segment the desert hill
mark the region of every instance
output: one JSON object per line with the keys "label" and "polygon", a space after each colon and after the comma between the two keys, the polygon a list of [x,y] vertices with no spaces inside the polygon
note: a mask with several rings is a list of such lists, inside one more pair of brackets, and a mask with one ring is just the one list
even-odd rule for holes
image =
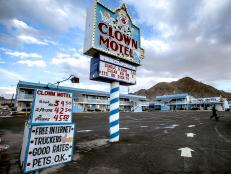
{"label": "desert hill", "polygon": [[230,100],[231,100],[231,93],[226,92],[221,90],[219,90],[211,86],[200,82],[193,79],[189,77],[184,77],[186,78],[179,79],[178,81],[174,81],[169,83],[165,82],[161,82],[146,90],[147,89],[142,89],[134,93],[137,95],[141,95],[145,96],[149,99],[153,100],[156,96],[161,95],[168,95],[180,93],[187,93],[192,96],[197,97],[211,97],[220,96],[220,95]]}

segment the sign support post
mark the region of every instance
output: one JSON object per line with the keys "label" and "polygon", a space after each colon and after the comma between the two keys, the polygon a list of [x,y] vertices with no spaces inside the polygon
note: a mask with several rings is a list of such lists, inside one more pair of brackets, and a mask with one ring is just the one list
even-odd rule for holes
{"label": "sign support post", "polygon": [[111,83],[110,98],[110,112],[109,116],[110,134],[110,142],[118,142],[119,140],[119,82],[113,82]]}

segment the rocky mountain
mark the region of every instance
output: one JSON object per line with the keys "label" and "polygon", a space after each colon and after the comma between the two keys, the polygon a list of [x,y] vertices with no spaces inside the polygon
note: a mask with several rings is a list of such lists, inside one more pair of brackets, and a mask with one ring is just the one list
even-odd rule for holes
{"label": "rocky mountain", "polygon": [[187,93],[192,96],[197,97],[209,97],[220,96],[220,95],[231,100],[231,93],[226,92],[221,90],[219,90],[209,85],[204,84],[189,77],[185,77],[177,81],[174,81],[169,83],[165,82],[161,82],[146,90],[144,89],[138,90],[140,91],[135,92],[136,95],[140,95],[147,96],[147,98],[152,100],[153,99],[157,96],[160,95],[168,95],[182,93]]}

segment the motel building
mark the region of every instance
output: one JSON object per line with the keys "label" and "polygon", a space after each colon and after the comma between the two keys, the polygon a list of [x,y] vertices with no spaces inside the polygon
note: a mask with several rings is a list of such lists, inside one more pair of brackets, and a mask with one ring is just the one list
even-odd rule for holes
{"label": "motel building", "polygon": [[229,104],[227,99],[226,98],[218,97],[197,98],[194,97],[187,94],[188,93],[184,93],[182,94],[176,94],[170,95],[156,96],[156,98],[154,101],[150,102],[149,109],[156,110],[166,111],[177,110],[211,110],[214,104],[218,111],[225,111],[229,109]]}
{"label": "motel building", "polygon": [[[67,92],[72,92],[74,100],[73,105],[73,112],[105,112],[109,111],[109,107],[110,103],[109,99],[110,97],[110,92],[92,90],[84,89],[59,86],[58,89]],[[17,109],[17,111],[30,111],[32,106],[32,102],[34,97],[34,90],[37,88],[43,89],[47,89],[47,84],[36,83],[21,81],[19,81],[17,85],[16,93],[15,106]],[[128,94],[120,94],[120,111],[129,112],[141,112],[147,109],[149,105],[145,96],[140,96]],[[53,90],[57,90],[57,86],[55,85],[50,85],[49,83],[49,89]]]}

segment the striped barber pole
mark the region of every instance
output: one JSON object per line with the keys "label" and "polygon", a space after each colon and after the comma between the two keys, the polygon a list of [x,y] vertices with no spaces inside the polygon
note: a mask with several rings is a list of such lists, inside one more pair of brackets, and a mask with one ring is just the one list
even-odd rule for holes
{"label": "striped barber pole", "polygon": [[111,83],[110,100],[110,112],[109,116],[110,132],[110,142],[118,142],[119,140],[119,82],[113,82]]}

